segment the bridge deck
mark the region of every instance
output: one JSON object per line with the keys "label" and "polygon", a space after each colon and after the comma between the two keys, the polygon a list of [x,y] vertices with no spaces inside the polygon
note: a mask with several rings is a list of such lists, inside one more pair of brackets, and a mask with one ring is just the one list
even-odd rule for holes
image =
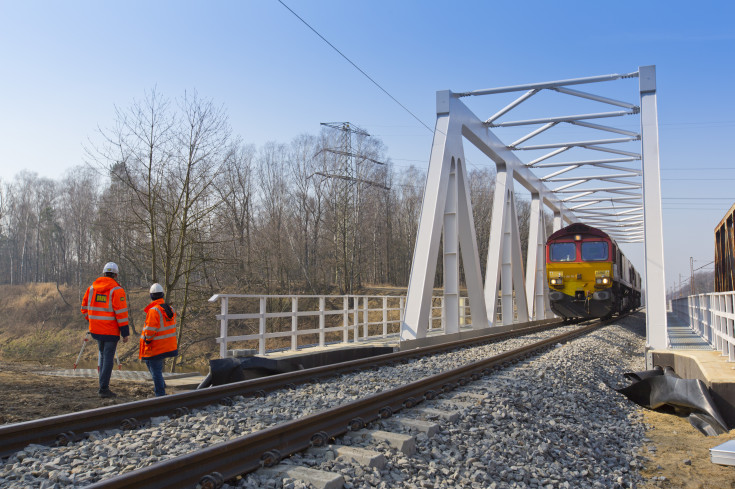
{"label": "bridge deck", "polygon": [[674,314],[669,312],[667,313],[668,335],[671,350],[705,350],[712,351],[713,347],[700,336],[692,330],[690,326]]}

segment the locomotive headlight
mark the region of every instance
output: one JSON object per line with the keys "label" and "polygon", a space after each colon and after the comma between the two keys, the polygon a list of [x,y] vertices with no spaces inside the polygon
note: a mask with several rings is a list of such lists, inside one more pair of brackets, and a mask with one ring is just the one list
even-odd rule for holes
{"label": "locomotive headlight", "polygon": [[558,278],[551,278],[550,280],[550,284],[559,286],[562,285],[562,278],[560,277],[556,277]]}
{"label": "locomotive headlight", "polygon": [[610,281],[609,277],[597,277],[596,280],[596,284],[599,285],[607,285],[611,282]]}

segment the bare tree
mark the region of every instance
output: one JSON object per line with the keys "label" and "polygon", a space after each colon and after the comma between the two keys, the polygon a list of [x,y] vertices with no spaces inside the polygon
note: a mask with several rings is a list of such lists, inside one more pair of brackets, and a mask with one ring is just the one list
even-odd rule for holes
{"label": "bare tree", "polygon": [[256,149],[252,146],[236,143],[230,152],[230,156],[224,163],[224,168],[215,187],[222,205],[218,210],[218,219],[222,224],[221,234],[226,242],[231,243],[224,252],[224,261],[229,262],[228,256],[231,250],[231,260],[238,273],[233,277],[237,285],[248,287],[252,282],[252,259],[251,244],[253,217],[253,161]]}
{"label": "bare tree", "polygon": [[164,185],[169,184],[163,180],[167,170],[173,163],[176,117],[171,112],[170,102],[159,94],[155,88],[145,95],[143,101],[134,101],[128,109],[115,108],[115,120],[112,129],[99,129],[104,142],[100,145],[87,147],[87,153],[93,163],[105,170],[108,176],[127,188],[134,199],[125,211],[131,213],[133,222],[146,228],[148,236],[147,259],[149,265],[150,281],[158,282],[158,231],[156,227],[159,221],[157,214],[161,206],[158,200]]}

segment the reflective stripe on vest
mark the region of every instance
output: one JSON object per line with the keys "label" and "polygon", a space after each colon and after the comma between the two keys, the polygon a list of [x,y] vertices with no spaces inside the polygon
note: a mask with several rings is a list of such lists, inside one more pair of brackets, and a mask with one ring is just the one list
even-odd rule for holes
{"label": "reflective stripe on vest", "polygon": [[178,349],[177,348],[176,317],[175,313],[172,318],[166,318],[164,311],[159,304],[151,309],[158,314],[158,320],[156,325],[148,324],[148,319],[141,335],[140,353],[139,358],[152,357]]}

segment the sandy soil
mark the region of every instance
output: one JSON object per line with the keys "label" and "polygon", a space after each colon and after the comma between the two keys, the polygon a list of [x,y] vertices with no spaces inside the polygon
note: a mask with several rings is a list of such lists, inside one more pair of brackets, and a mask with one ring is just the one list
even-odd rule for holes
{"label": "sandy soil", "polygon": [[[709,449],[727,441],[735,438],[735,430],[717,437],[706,437],[692,427],[686,419],[673,415],[644,410],[644,419],[649,428],[648,437],[651,441],[641,448],[641,454],[648,459],[642,473],[647,480],[640,489],[667,488],[700,489],[735,489],[735,466],[722,466],[711,463]],[[0,398],[0,423],[13,423],[147,398],[153,395],[152,382],[124,381],[113,379],[110,388],[118,394],[117,399],[100,399],[97,395],[97,379],[54,377],[40,373],[53,367],[38,365],[24,365],[0,363],[0,384],[3,388]],[[168,392],[176,392],[169,387]]]}
{"label": "sandy soil", "polygon": [[647,435],[651,442],[641,448],[641,454],[649,460],[641,474],[649,480],[641,487],[645,489],[658,488],[707,489],[735,489],[735,466],[716,465],[711,462],[709,449],[735,438],[735,430],[715,437],[706,437],[690,425],[687,419],[670,414],[666,414],[643,409],[645,422],[649,427]]}
{"label": "sandy soil", "polygon": [[[74,378],[43,375],[43,371],[54,370],[54,367],[35,364],[20,365],[1,362],[0,367],[0,384],[2,391],[0,398],[0,423],[13,423],[90,409],[148,398],[154,396],[152,382],[127,381],[112,379],[110,385],[111,390],[119,396],[113,399],[102,399],[98,397],[98,382],[96,378]],[[175,388],[167,387],[167,393],[176,393]]]}

